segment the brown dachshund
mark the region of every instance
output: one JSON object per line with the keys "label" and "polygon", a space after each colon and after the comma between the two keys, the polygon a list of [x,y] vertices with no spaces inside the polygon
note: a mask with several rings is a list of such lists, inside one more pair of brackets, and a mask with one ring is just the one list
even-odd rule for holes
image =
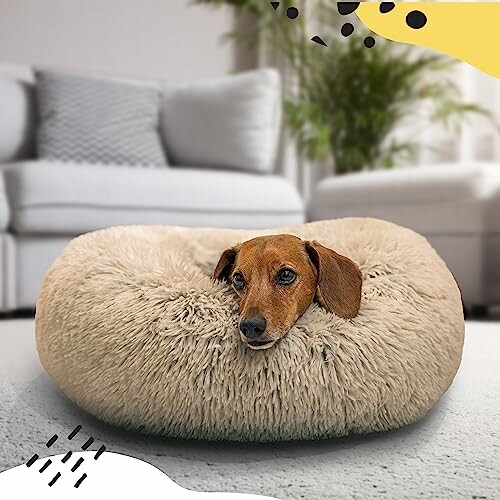
{"label": "brown dachshund", "polygon": [[217,265],[213,275],[215,279],[225,279],[230,283],[239,297],[240,305],[240,321],[239,326],[242,339],[251,349],[258,350],[269,348],[282,338],[295,323],[306,311],[314,300],[327,310],[345,319],[353,318],[358,314],[361,300],[362,279],[360,270],[353,261],[314,241],[304,241],[292,235],[276,235],[256,238],[224,251]]}

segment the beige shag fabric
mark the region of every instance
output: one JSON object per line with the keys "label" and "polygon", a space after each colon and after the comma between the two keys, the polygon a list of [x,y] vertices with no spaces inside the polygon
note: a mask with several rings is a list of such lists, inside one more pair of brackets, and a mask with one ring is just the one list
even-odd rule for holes
{"label": "beige shag fabric", "polygon": [[[393,224],[371,219],[345,219],[259,232],[165,227],[118,227],[87,234],[72,241],[47,274],[37,305],[36,338],[40,359],[53,380],[78,405],[104,421],[125,428],[166,436],[187,438],[264,441],[321,438],[397,428],[421,419],[450,386],[461,361],[464,331],[460,291],[445,264],[422,236]],[[210,275],[223,249],[257,235],[287,232],[305,239],[315,239],[356,261],[360,266],[364,280],[361,312],[353,321],[338,318],[314,304],[280,343],[266,351],[253,351],[243,345],[238,333],[237,298],[226,284],[212,281]]]}

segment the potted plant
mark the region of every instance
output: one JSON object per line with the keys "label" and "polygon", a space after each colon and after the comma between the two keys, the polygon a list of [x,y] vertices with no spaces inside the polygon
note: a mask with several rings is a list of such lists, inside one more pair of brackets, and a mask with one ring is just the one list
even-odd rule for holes
{"label": "potted plant", "polygon": [[[257,0],[226,1],[222,0],[198,0],[198,3],[232,5],[240,12],[250,12],[261,17],[259,35],[269,38],[269,43],[284,59],[296,83],[294,90],[286,92],[284,106],[286,122],[303,156],[313,163],[333,161],[337,175],[361,170],[395,166],[404,158],[413,158],[418,148],[419,129],[437,123],[459,130],[460,126],[467,115],[480,113],[492,119],[488,112],[473,104],[463,102],[452,69],[457,62],[451,58],[414,47],[409,47],[380,38],[369,49],[363,41],[371,34],[360,22],[349,36],[341,36],[341,24],[347,20],[338,14],[335,2],[320,2],[312,15],[314,24],[329,47],[323,47],[311,42],[307,34],[305,15],[291,21],[285,14],[289,3],[282,1],[278,12],[274,12],[269,3]],[[411,132],[408,140],[398,139],[393,132],[409,117],[414,122],[416,130]]]}

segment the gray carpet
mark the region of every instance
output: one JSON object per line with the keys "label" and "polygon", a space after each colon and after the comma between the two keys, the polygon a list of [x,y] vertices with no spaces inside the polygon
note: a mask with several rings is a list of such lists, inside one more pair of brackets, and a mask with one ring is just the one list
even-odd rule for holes
{"label": "gray carpet", "polygon": [[[500,322],[468,323],[464,361],[454,385],[432,412],[419,424],[389,433],[319,442],[286,443],[269,445],[244,445],[162,440],[114,430],[81,411],[62,395],[43,372],[38,362],[33,339],[33,321],[0,321],[0,472],[23,463],[35,453],[48,455],[66,452],[66,447],[54,445],[49,454],[44,444],[55,433],[66,435],[78,424],[83,425],[82,435],[96,437],[96,450],[102,442],[112,451],[140,458],[160,468],[181,486],[200,491],[234,491],[267,495],[282,499],[417,499],[500,499]],[[82,444],[74,442],[74,451]]]}

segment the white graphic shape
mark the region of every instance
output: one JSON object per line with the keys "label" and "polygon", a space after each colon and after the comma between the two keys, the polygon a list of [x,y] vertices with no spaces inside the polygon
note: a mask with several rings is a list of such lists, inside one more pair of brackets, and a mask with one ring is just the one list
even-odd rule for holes
{"label": "white graphic shape", "polygon": [[[111,500],[116,498],[141,500],[147,498],[181,500],[252,500],[274,500],[268,497],[235,493],[195,492],[185,489],[178,485],[159,469],[143,461],[125,455],[105,452],[96,461],[94,450],[80,453],[73,453],[67,462],[62,464],[63,454],[39,459],[29,467],[25,464],[0,473],[0,498],[34,498],[38,500],[87,499]],[[75,489],[75,483],[86,474],[79,487]],[[60,475],[51,487],[49,484],[59,472]],[[73,472],[72,470],[79,461],[81,462]]]}

